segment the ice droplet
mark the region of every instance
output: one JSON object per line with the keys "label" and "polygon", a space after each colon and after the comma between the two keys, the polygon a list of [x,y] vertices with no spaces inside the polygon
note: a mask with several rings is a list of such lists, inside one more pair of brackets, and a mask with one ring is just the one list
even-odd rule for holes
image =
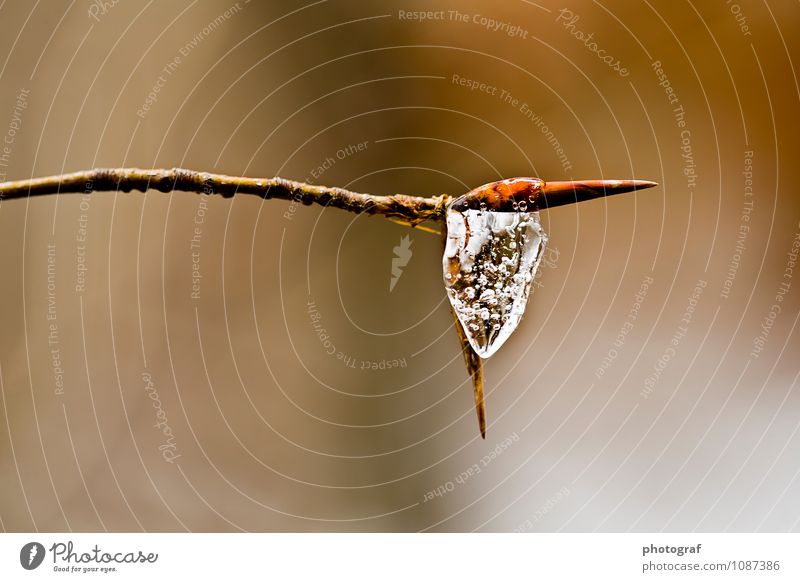
{"label": "ice droplet", "polygon": [[540,264],[548,238],[540,225],[538,212],[500,212],[473,209],[459,210],[448,209],[446,217],[447,239],[443,262],[445,284],[450,301],[472,347],[479,356],[485,359],[493,355],[515,330],[524,312],[533,279]]}

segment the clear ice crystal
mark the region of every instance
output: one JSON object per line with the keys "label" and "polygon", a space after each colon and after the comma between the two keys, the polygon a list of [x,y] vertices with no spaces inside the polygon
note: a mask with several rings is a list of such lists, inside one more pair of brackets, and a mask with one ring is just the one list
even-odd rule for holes
{"label": "clear ice crystal", "polygon": [[541,261],[548,237],[540,225],[538,212],[500,212],[472,209],[460,211],[447,209],[447,240],[443,259],[444,281],[449,299],[472,347],[480,357],[486,359],[493,355],[515,330],[524,312],[531,286]]}

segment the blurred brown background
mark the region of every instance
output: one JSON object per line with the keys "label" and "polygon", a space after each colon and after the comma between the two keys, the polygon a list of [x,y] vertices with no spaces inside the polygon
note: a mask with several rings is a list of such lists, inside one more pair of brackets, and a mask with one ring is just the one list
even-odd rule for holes
{"label": "blurred brown background", "polygon": [[[375,193],[454,194],[502,177],[653,179],[662,185],[653,190],[542,212],[552,251],[520,328],[486,367],[489,429],[486,442],[479,437],[471,393],[441,281],[441,243],[438,237],[376,219],[240,196],[230,201],[180,193],[75,195],[2,202],[0,305],[0,525],[4,530],[511,531],[783,531],[800,529],[800,390],[797,366],[800,277],[789,254],[798,236],[798,10],[795,2],[497,2],[313,2],[4,2],[0,10],[0,179],[19,179],[104,166],[181,167],[255,176],[280,176]],[[413,256],[390,292],[393,249],[409,234]],[[471,91],[459,78],[486,84]]]}

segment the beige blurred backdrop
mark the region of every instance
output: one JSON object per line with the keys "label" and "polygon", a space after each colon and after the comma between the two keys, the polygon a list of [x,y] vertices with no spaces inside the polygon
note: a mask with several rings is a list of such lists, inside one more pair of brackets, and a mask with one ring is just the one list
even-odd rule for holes
{"label": "beige blurred backdrop", "polygon": [[[374,193],[455,194],[502,177],[652,179],[661,184],[653,190],[541,212],[551,248],[519,330],[486,366],[488,433],[479,437],[471,390],[443,290],[440,237],[375,218],[242,196],[227,201],[183,193],[105,193],[7,201],[0,206],[0,405],[0,525],[4,530],[217,531],[800,531],[799,275],[791,253],[798,240],[798,7],[794,2],[410,2],[251,2],[13,1],[0,5],[0,179],[19,179],[98,167],[181,167],[249,176],[279,176]],[[410,236],[411,257],[391,291],[392,260],[403,236]]]}

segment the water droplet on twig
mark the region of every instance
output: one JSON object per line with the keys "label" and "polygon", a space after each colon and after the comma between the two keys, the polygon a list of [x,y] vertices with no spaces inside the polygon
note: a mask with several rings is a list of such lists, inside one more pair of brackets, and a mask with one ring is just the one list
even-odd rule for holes
{"label": "water droplet on twig", "polygon": [[[447,239],[443,262],[446,289],[451,303],[470,344],[477,354],[484,359],[493,355],[515,330],[524,312],[532,281],[539,266],[548,237],[540,225],[538,212],[524,212],[525,205],[520,203],[518,212],[499,212],[469,209],[459,210],[447,209]],[[461,275],[453,278],[453,272]]]}

